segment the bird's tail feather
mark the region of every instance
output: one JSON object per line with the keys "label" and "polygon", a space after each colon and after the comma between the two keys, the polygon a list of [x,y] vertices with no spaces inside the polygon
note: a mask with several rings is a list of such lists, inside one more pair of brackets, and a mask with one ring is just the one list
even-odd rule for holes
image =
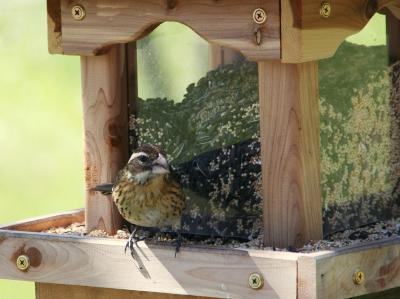
{"label": "bird's tail feather", "polygon": [[112,193],[113,184],[107,183],[103,184],[102,184],[95,186],[96,187],[89,189],[92,191],[96,191],[100,192],[104,195],[111,195]]}

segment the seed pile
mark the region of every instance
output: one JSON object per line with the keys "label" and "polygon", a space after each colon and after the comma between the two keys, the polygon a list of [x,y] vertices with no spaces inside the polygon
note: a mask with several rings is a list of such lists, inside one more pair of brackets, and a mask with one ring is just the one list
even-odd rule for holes
{"label": "seed pile", "polygon": [[87,234],[85,230],[85,226],[84,223],[72,223],[72,224],[66,227],[53,227],[47,230],[43,231],[44,233],[61,234],[77,236],[85,236],[97,238],[108,238],[123,239],[127,239],[129,236],[129,232],[126,230],[118,230],[116,234],[112,236],[110,235],[106,232],[102,230],[94,230]]}
{"label": "seed pile", "polygon": [[387,221],[380,222],[356,229],[351,229],[336,233],[328,236],[323,240],[311,242],[298,250],[304,252],[310,252],[322,250],[330,250],[350,246],[357,245],[363,243],[380,240],[387,239],[400,236],[400,218],[394,218]]}
{"label": "seed pile", "polygon": [[[325,239],[311,242],[300,248],[278,248],[262,247],[262,233],[256,238],[247,242],[242,242],[238,239],[234,239],[217,237],[214,238],[202,236],[186,235],[183,236],[183,245],[186,246],[200,245],[209,247],[253,249],[265,250],[288,251],[302,252],[304,253],[325,250],[331,250],[360,244],[378,240],[388,239],[400,236],[400,218],[394,218],[389,220],[376,223],[363,227],[355,229],[351,229],[329,235]],[[126,239],[130,236],[129,232],[126,228],[117,231],[116,235],[108,235],[105,231],[99,230],[95,230],[86,235],[85,230],[84,223],[74,223],[66,227],[62,227],[52,228],[43,232],[47,233],[62,234],[78,236],[87,236],[97,238],[103,238]],[[153,244],[172,244],[174,241],[174,235],[164,232],[152,233],[148,231],[143,231],[139,230],[137,234],[141,237],[146,237],[146,242]]]}

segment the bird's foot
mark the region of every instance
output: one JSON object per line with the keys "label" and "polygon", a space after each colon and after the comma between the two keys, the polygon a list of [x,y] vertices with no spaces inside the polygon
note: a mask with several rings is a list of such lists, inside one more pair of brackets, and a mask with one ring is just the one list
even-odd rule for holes
{"label": "bird's foot", "polygon": [[135,245],[137,248],[137,242],[145,239],[143,238],[136,238],[135,235],[137,230],[137,226],[133,225],[131,225],[131,234],[126,244],[125,249],[125,255],[128,248],[130,249],[131,256],[135,259],[135,253],[134,249]]}
{"label": "bird's foot", "polygon": [[132,255],[133,255],[134,247],[136,246],[137,248],[137,242],[140,241],[145,240],[145,237],[136,238],[134,235],[134,233],[132,233],[129,238],[125,246],[125,255],[128,248],[129,248]]}
{"label": "bird's foot", "polygon": [[125,255],[128,248],[129,248],[132,256],[133,256],[134,246],[137,246],[137,241],[133,234],[131,234],[125,246],[125,251],[124,249]]}

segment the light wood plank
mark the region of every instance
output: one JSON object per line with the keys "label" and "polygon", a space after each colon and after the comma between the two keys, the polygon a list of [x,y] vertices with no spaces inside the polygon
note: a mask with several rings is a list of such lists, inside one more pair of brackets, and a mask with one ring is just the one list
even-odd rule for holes
{"label": "light wood plank", "polygon": [[266,62],[259,62],[259,77],[260,121],[264,206],[263,211],[265,231],[265,245],[281,247],[294,246],[298,247],[310,240],[318,240],[322,238],[322,214],[320,185],[319,114],[317,63],[313,62],[298,64],[283,64],[278,61],[270,61]]}
{"label": "light wood plank", "polygon": [[84,209],[78,209],[76,210],[49,215],[31,218],[7,224],[0,225],[0,229],[10,230],[14,230],[32,232],[40,232],[49,229],[53,227],[58,227],[67,226],[73,223],[79,222],[83,222],[85,213]]}
{"label": "light wood plank", "polygon": [[[174,258],[174,248],[170,246],[150,245],[140,242],[136,257],[143,269],[139,269],[129,255],[123,254],[124,240],[105,239],[5,230],[1,229],[0,236],[0,278],[34,281],[45,284],[39,295],[48,296],[62,290],[69,294],[69,299],[80,298],[84,299],[83,294],[89,298],[116,295],[132,298],[136,296],[147,296],[151,299],[168,298],[169,294],[176,294],[223,298],[254,298],[339,299],[385,291],[400,286],[400,237],[361,244],[332,251],[315,252],[310,254],[253,250],[210,249],[205,247],[183,247],[177,258]],[[252,272],[262,273],[265,279],[265,287],[255,292],[247,286],[247,277]],[[15,266],[15,261],[19,254],[29,255],[31,266],[27,272],[20,272]],[[354,285],[351,279],[355,270],[365,271],[366,279],[363,285]],[[134,293],[102,289],[107,288],[140,291]],[[54,286],[47,283],[63,284],[65,286]],[[90,286],[96,288],[80,288],[76,286]],[[53,218],[49,216],[48,223]]]}
{"label": "light wood plank", "polygon": [[281,0],[281,26],[282,62],[291,63],[297,63],[322,59],[333,56],[340,44],[349,36],[358,32],[365,26],[372,15],[367,17],[366,12],[367,0],[342,0],[328,1],[331,5],[331,14],[329,18],[323,18],[320,14],[320,8],[323,1],[317,0]]}
{"label": "light wood plank", "polygon": [[61,26],[61,7],[60,0],[47,0],[47,14],[48,36],[48,50],[50,54],[62,54],[63,50],[61,44],[62,39]]}
{"label": "light wood plank", "polygon": [[[247,298],[296,299],[296,289],[297,255],[292,253],[265,251],[212,249],[184,247],[175,259],[173,246],[154,246],[147,247],[143,242],[139,242],[136,259],[142,267],[140,271],[129,254],[123,254],[125,240],[94,239],[70,236],[61,236],[46,234],[0,231],[0,278],[35,281],[36,282],[87,286],[174,294],[224,298]],[[251,272],[261,272],[265,279],[264,287],[259,290],[252,290],[248,285],[248,277]],[[15,265],[16,257],[20,254],[27,254],[33,263],[27,272],[20,272]]]}
{"label": "light wood plank", "polygon": [[94,57],[82,57],[81,62],[83,101],[85,150],[86,210],[85,220],[87,230],[102,229],[113,235],[122,225],[122,219],[110,196],[105,196],[90,189],[101,183],[109,183],[114,181],[116,175],[128,160],[128,110],[127,95],[128,89],[127,82],[125,48],[123,44],[111,47],[106,54]]}
{"label": "light wood plank", "polygon": [[[330,252],[322,252],[308,255],[300,256],[298,260],[299,290],[299,299],[312,299],[317,298],[332,299],[349,298],[382,291],[400,286],[400,237],[388,240],[370,243]],[[361,285],[357,285],[353,283],[353,273],[358,270],[365,272],[365,282]]]}
{"label": "light wood plank", "polygon": [[57,284],[37,283],[35,284],[36,294],[36,299],[55,299],[53,298],[62,299],[108,299],[112,298],[121,299],[189,299],[206,299],[211,297],[200,297],[180,295],[160,294],[148,292],[132,291],[112,289],[65,285]]}
{"label": "light wood plank", "polygon": [[[184,0],[176,1],[154,0],[121,1],[105,0],[99,2],[92,0],[80,1],[86,10],[86,18],[81,21],[75,21],[71,16],[71,6],[75,3],[68,0],[62,0],[62,46],[66,54],[94,55],[106,46],[113,44],[133,41],[145,35],[160,23],[167,21],[176,21],[187,25],[204,38],[210,42],[235,49],[242,52],[245,56],[256,60],[273,58],[278,60],[280,56],[280,39],[279,2],[266,0],[249,0],[245,1],[239,0]],[[268,21],[260,26],[254,23],[252,16],[254,10],[259,7],[264,8],[268,14]],[[262,41],[260,45],[256,44],[254,32],[259,26],[262,33]]]}
{"label": "light wood plank", "polygon": [[[316,273],[317,269],[316,265],[316,261],[314,258],[307,256],[301,257],[300,255],[298,265],[298,282],[297,280],[298,298],[296,299],[317,299],[317,286]],[[338,299],[340,298],[335,298]]]}

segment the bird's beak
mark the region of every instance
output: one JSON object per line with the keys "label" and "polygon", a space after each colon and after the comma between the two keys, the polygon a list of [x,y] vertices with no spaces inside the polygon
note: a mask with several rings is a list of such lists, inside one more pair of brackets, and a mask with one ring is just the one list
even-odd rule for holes
{"label": "bird's beak", "polygon": [[160,167],[168,172],[169,172],[169,166],[167,161],[165,157],[161,154],[160,153],[158,157],[153,163],[153,169],[158,168]]}

